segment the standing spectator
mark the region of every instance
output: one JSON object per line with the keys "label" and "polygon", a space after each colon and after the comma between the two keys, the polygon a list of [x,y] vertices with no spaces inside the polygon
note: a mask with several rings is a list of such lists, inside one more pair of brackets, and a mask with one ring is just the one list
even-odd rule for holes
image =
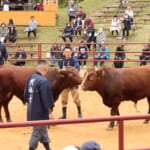
{"label": "standing spectator", "polygon": [[79,32],[80,37],[81,35],[82,27],[82,23],[81,18],[76,18],[78,19],[75,19],[74,27],[75,33],[76,36]]}
{"label": "standing spectator", "polygon": [[[70,91],[73,99],[73,100],[75,103],[77,107],[78,113],[78,118],[81,118],[82,117],[81,106],[80,102],[79,95],[78,87],[76,87],[72,88],[64,89],[61,95],[62,111],[63,115],[58,119],[65,119],[66,117],[67,105],[69,98],[69,93]],[[71,66],[75,68],[75,69],[79,71],[80,69],[79,63],[78,63],[77,59],[74,59],[72,55],[72,49],[68,47],[69,48],[65,48],[64,50],[64,54],[65,58],[62,60],[60,68],[61,69],[65,68],[64,69],[68,66]]]}
{"label": "standing spectator", "polygon": [[16,10],[24,10],[24,1],[22,0],[16,0],[15,5],[16,3]]}
{"label": "standing spectator", "polygon": [[[127,37],[125,38],[128,39],[129,35],[129,31],[131,28],[131,22],[130,17],[127,17],[129,16],[125,14],[123,22],[124,27],[123,28],[123,38]],[[125,33],[126,31],[126,35]]]}
{"label": "standing spectator", "polygon": [[83,60],[83,64],[82,66],[82,61],[79,61],[80,67],[84,66],[82,67],[85,68],[86,68],[86,60],[88,57],[88,48],[84,43],[84,41],[81,41],[81,43],[79,47],[78,48],[78,53],[79,51],[78,55],[78,59]]}
{"label": "standing spectator", "polygon": [[24,49],[21,45],[20,47],[19,45],[18,50],[15,55],[15,59],[19,59],[14,63],[13,64],[13,65],[20,66],[24,66],[26,62],[25,60],[27,56],[25,51],[24,50]]}
{"label": "standing spectator", "polygon": [[61,47],[58,45],[53,45],[50,50],[50,53],[51,65],[49,66],[54,67],[55,63],[58,62],[58,66],[60,61],[61,60],[52,60],[55,59],[62,59],[63,56],[62,55]]}
{"label": "standing spectator", "polygon": [[97,67],[97,60],[100,60],[100,66],[103,66],[104,64],[104,60],[109,60],[110,58],[109,50],[106,46],[105,48],[105,44],[101,44],[101,48],[97,51],[99,51],[94,59],[95,60],[94,63],[95,67]]}
{"label": "standing spectator", "polygon": [[9,11],[10,9],[10,4],[9,0],[3,0],[1,4],[2,4],[3,8],[3,11]]}
{"label": "standing spectator", "polygon": [[74,32],[73,26],[72,28],[70,23],[67,23],[67,24],[64,30],[62,37],[63,41],[66,42],[66,38],[69,38],[70,42],[73,42],[73,38]]}
{"label": "standing spectator", "polygon": [[35,38],[37,37],[37,22],[35,21],[35,17],[33,16],[29,17],[31,18],[31,22],[30,20],[29,25],[28,37],[30,40],[30,33],[32,32],[33,33]]}
{"label": "standing spectator", "polygon": [[8,28],[8,38],[10,42],[15,43],[17,39],[17,32],[15,26],[11,25],[9,25]]}
{"label": "standing spectator", "polygon": [[84,21],[86,17],[86,13],[83,11],[83,7],[79,7],[79,10],[76,14],[76,18],[81,18],[82,21]]}
{"label": "standing spectator", "polygon": [[7,26],[3,21],[0,26],[0,41],[1,43],[5,43],[7,39],[8,29],[7,31]]}
{"label": "standing spectator", "polygon": [[[140,66],[147,65],[147,61],[146,60],[150,60],[150,44],[145,45],[145,48],[142,50],[142,55],[139,58],[140,58],[140,60],[143,60],[140,62]],[[145,60],[145,61],[144,61]]]}
{"label": "standing spectator", "polygon": [[[114,61],[114,67],[117,68],[123,68],[124,66],[124,61],[123,61],[125,59],[125,55],[124,50],[125,52],[124,47],[124,45],[120,45],[122,46],[117,46],[115,55],[114,60],[122,60],[122,61]],[[122,53],[121,54],[121,52],[122,52]]]}
{"label": "standing spectator", "polygon": [[[27,108],[28,106],[27,113],[27,120],[30,121],[45,120],[52,119],[52,113],[54,105],[53,98],[50,86],[48,80],[43,76],[47,74],[48,70],[48,66],[45,60],[40,60],[37,65],[37,73],[34,74],[30,76],[27,80],[24,92],[24,99],[25,103],[28,103]],[[43,125],[44,126],[34,126],[33,129],[32,135],[30,139],[29,146],[29,150],[34,150],[37,148],[38,144],[38,142],[41,142],[44,146],[46,150],[50,150],[49,142],[50,142],[48,135],[47,127]]]}
{"label": "standing spectator", "polygon": [[114,16],[114,18],[112,20],[111,24],[110,31],[112,34],[113,36],[113,32],[116,31],[117,37],[121,29],[120,22],[120,18],[119,20],[118,16]]}
{"label": "standing spectator", "polygon": [[68,10],[69,22],[71,23],[75,18],[77,10],[77,6],[75,5],[74,1],[70,1],[69,5],[68,6]]}
{"label": "standing spectator", "polygon": [[87,16],[87,17],[84,22],[84,29],[86,29],[88,34],[94,29],[94,24],[91,18]]}
{"label": "standing spectator", "polygon": [[0,43],[0,65],[4,65],[4,62],[7,61],[8,55],[6,48],[4,44]]}
{"label": "standing spectator", "polygon": [[133,12],[130,6],[126,8],[128,9],[126,11],[125,9],[125,14],[127,14],[131,21],[131,23],[132,25],[134,20],[133,17],[134,17]]}

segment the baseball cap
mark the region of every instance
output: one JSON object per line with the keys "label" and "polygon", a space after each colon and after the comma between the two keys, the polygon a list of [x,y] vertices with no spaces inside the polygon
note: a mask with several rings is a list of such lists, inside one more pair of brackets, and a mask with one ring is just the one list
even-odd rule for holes
{"label": "baseball cap", "polygon": [[80,150],[101,150],[101,148],[99,144],[97,142],[93,141],[87,141],[89,142],[85,142],[80,148]]}
{"label": "baseball cap", "polygon": [[79,148],[75,146],[70,145],[65,147],[64,146],[63,150],[79,150]]}

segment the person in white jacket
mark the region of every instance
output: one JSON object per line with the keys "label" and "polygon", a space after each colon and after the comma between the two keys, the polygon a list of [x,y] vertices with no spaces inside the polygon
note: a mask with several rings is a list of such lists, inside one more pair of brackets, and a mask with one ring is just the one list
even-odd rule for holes
{"label": "person in white jacket", "polygon": [[111,23],[110,30],[110,31],[113,36],[113,32],[116,31],[117,37],[121,29],[120,22],[120,18],[119,20],[118,16],[114,16]]}

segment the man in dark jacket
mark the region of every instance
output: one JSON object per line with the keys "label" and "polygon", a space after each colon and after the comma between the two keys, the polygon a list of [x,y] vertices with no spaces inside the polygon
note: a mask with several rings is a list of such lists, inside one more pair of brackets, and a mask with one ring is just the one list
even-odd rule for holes
{"label": "man in dark jacket", "polygon": [[8,55],[6,48],[4,44],[0,43],[0,65],[4,65],[4,62],[7,61]]}
{"label": "man in dark jacket", "polygon": [[[32,75],[27,79],[26,86],[24,92],[24,99],[27,104],[28,102],[27,111],[27,120],[29,121],[42,120],[46,120],[51,119],[52,115],[53,107],[54,107],[53,98],[49,84],[48,80],[42,75],[46,75],[48,71],[48,66],[46,61],[42,60],[41,59],[38,63],[37,68],[37,73]],[[48,132],[46,126],[34,126],[33,129],[32,135],[30,139],[29,146],[29,150],[35,150],[37,147],[39,141],[43,144],[46,150],[50,150],[50,148],[49,144],[50,140],[48,136]]]}
{"label": "man in dark jacket", "polygon": [[[62,110],[63,115],[58,119],[65,119],[66,117],[67,104],[69,99],[69,93],[70,91],[73,99],[73,100],[77,107],[78,113],[78,118],[81,118],[82,117],[81,108],[80,102],[79,95],[78,87],[73,87],[75,88],[70,88],[63,90],[63,92],[61,94]],[[79,71],[80,69],[79,63],[78,63],[77,59],[76,59],[72,56],[72,52],[71,48],[67,47],[64,50],[64,54],[65,58],[62,61],[60,67],[60,69],[66,69],[67,66],[71,66],[75,68],[75,69]]]}

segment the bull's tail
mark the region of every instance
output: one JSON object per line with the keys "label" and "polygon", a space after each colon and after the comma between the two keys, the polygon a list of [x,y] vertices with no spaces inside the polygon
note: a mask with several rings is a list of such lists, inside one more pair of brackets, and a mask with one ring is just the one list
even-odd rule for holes
{"label": "bull's tail", "polygon": [[134,105],[136,112],[140,112],[137,107],[137,100],[136,102],[135,100]]}

